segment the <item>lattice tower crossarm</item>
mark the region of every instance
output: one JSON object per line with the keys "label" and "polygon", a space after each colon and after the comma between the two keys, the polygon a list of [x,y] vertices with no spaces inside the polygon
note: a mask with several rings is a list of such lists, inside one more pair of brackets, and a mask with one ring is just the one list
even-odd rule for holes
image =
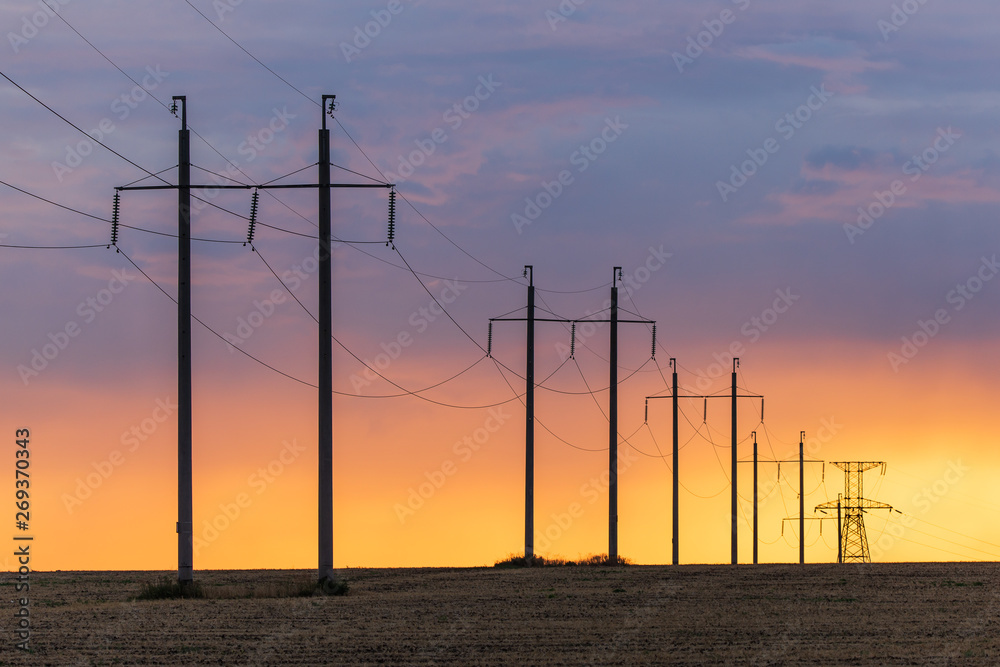
{"label": "lattice tower crossarm", "polygon": [[831,462],[837,467],[845,471],[845,493],[843,498],[817,505],[814,511],[829,510],[839,510],[842,516],[840,531],[841,552],[838,556],[838,562],[870,562],[870,555],[864,523],[864,513],[869,510],[876,509],[892,510],[892,506],[881,502],[865,499],[863,495],[863,472],[879,467],[885,474],[885,462],[867,462]]}

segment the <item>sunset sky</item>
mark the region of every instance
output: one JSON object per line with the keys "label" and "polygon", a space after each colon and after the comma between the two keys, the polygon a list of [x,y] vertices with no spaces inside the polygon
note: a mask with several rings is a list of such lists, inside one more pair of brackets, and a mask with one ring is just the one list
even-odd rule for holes
{"label": "sunset sky", "polygon": [[[762,459],[796,459],[801,430],[810,446],[805,478],[807,512],[843,492],[843,475],[830,461],[886,461],[865,476],[866,495],[900,511],[866,518],[874,561],[1000,559],[1000,451],[996,425],[1000,289],[1000,134],[997,129],[1000,13],[986,0],[796,2],[777,0],[462,3],[451,1],[322,2],[49,0],[2,3],[0,71],[53,110],[2,79],[1,181],[59,204],[110,220],[115,189],[157,172],[175,184],[179,121],[166,110],[173,95],[186,95],[195,183],[212,184],[228,171],[240,183],[315,182],[321,94],[337,94],[331,153],[338,182],[393,181],[399,192],[395,249],[386,246],[387,191],[337,189],[333,199],[334,261],[334,566],[481,566],[524,549],[524,323],[497,323],[487,358],[488,319],[525,315],[524,265],[533,265],[540,317],[604,317],[614,266],[622,266],[621,318],[657,320],[656,360],[646,325],[622,324],[619,333],[619,553],[641,564],[670,563],[670,400],[652,401],[644,424],[644,397],[667,394],[672,356],[685,394],[727,393],[734,349],[739,350],[741,392],[765,395],[764,424],[756,400],[739,401],[739,459],[750,460],[755,429]],[[73,249],[0,248],[2,430],[10,440],[4,465],[13,470],[15,429],[30,428],[35,569],[171,569],[176,567],[176,306],[127,257],[172,296],[177,293],[176,193],[124,191],[116,254],[109,225],[0,185],[0,245],[90,247]],[[197,205],[192,224],[193,243],[193,314],[216,332],[193,323],[195,569],[316,567],[317,325],[288,292],[317,314],[315,190],[262,191],[254,247],[245,244],[251,192],[218,190],[200,194],[219,208]],[[571,558],[607,551],[609,327],[577,328],[576,356],[568,360],[569,329],[557,322],[537,327],[536,553]],[[681,401],[681,563],[729,563],[730,402]],[[760,464],[760,561],[794,562],[799,554],[797,514],[798,466]],[[807,562],[836,560],[836,523],[810,520],[805,534]],[[740,464],[740,562],[751,560],[751,465]]]}

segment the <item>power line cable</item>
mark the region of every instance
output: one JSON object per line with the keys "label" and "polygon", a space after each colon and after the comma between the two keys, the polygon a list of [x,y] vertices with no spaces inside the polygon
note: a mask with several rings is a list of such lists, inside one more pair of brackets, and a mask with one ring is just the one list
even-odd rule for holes
{"label": "power line cable", "polygon": [[[316,105],[323,106],[279,74],[254,55],[220,27],[188,0],[184,1],[193,9],[208,23],[237,47],[266,70],[304,98]],[[421,219],[451,244],[461,252],[483,267],[507,280],[516,280],[516,278],[505,275],[487,264],[467,251],[427,218],[401,191],[399,195]],[[337,117],[333,117],[336,123],[352,143],[382,178],[384,183],[388,180],[385,175],[344,126]]]}
{"label": "power line cable", "polygon": [[[60,203],[29,191],[2,180],[0,180],[1,184],[26,195],[51,205],[110,225],[113,221]],[[177,238],[177,235],[120,223],[118,227],[130,229],[137,231],[166,237]],[[242,240],[211,239],[196,237],[192,237],[192,241],[216,243],[226,243],[231,244],[242,243]],[[108,244],[100,244],[105,247]]]}
{"label": "power line cable", "polygon": [[[239,347],[233,345],[220,334],[198,317],[192,314],[191,318],[229,346],[252,360],[274,372],[296,382],[318,390],[317,385],[296,377],[269,364]],[[444,407],[459,409],[485,409],[506,404],[516,399],[476,406],[463,406],[453,405],[427,398],[404,390],[405,394],[380,396],[364,395],[332,390],[332,394],[353,398],[372,398],[376,399],[395,398],[405,395],[412,395],[425,401]],[[161,292],[176,304],[177,300],[135,263],[124,251],[119,248],[119,252],[150,282]],[[351,351],[341,344],[346,351],[357,358]],[[475,363],[480,363],[482,359]]]}
{"label": "power line cable", "polygon": [[[368,370],[398,389],[403,393],[399,394],[378,396],[378,398],[395,398],[410,395],[441,406],[459,409],[478,409],[500,405],[512,401],[485,406],[461,406],[448,404],[430,399],[420,395],[424,392],[441,386],[453,380],[467,372],[482,362],[486,355],[476,360],[473,364],[450,378],[418,390],[409,390],[396,383],[371,366],[343,344],[336,336],[332,336],[333,341]],[[317,317],[311,312],[285,283],[266,260],[257,248],[251,244],[252,249],[285,290],[314,321],[318,323]],[[360,395],[365,398],[372,396]]]}
{"label": "power line cable", "polygon": [[19,249],[74,249],[97,248],[106,248],[108,244],[101,243],[103,244],[81,245],[57,246],[16,245],[8,244],[0,244],[0,247]]}

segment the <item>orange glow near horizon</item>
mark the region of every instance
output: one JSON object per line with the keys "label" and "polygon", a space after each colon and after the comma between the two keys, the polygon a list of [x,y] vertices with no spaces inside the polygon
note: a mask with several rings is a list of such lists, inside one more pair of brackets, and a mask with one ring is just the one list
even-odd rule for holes
{"label": "orange glow near horizon", "polygon": [[[763,342],[742,360],[741,387],[766,396],[767,429],[759,424],[756,401],[740,400],[740,461],[752,458],[749,431],[757,429],[761,459],[796,459],[798,430],[807,431],[807,459],[888,461],[887,475],[865,474],[866,494],[900,509],[889,523],[876,511],[866,521],[873,559],[886,561],[988,559],[999,534],[968,510],[1000,507],[990,474],[1000,466],[1000,457],[990,446],[989,372],[978,364],[986,347],[925,353],[924,364],[893,374],[877,346],[848,355],[832,342],[821,356],[808,346]],[[523,550],[524,409],[517,404],[450,415],[442,408],[409,402],[389,411],[380,405],[338,398],[335,434],[335,565],[339,567],[477,566]],[[33,466],[39,480],[36,501],[36,569],[173,569],[176,564],[175,424],[169,418],[152,428],[157,402],[134,399],[116,409],[130,416],[98,429],[92,415],[106,405],[104,396],[70,391],[59,423],[35,415]],[[258,395],[236,396],[204,383],[195,403],[195,569],[313,568],[316,557],[315,409],[310,390],[292,391],[287,398]],[[619,552],[641,564],[670,562],[670,401],[652,402],[648,427],[642,423],[643,396],[663,389],[655,367],[621,387],[620,433],[636,446],[620,444]],[[607,452],[574,450],[538,428],[536,435],[535,553],[572,559],[607,550]],[[729,562],[729,400],[709,401],[707,424],[702,425],[702,400],[684,399],[681,432],[681,563]],[[760,562],[797,561],[797,521],[781,522],[797,513],[798,464],[782,463],[780,487],[776,464],[760,463]],[[606,448],[607,426],[590,397],[540,393],[536,415],[548,428],[579,447]],[[828,465],[806,466],[806,513],[842,491],[843,473]],[[807,521],[807,563],[835,558],[835,522]],[[740,463],[740,562],[751,561],[751,465]],[[926,539],[926,532],[942,535],[937,526],[981,539],[968,548]],[[144,421],[150,432],[133,452],[127,448],[129,428]],[[681,384],[693,385],[696,366],[682,359]],[[711,391],[725,391],[729,373],[713,381]],[[937,384],[943,365],[951,376],[945,385]],[[938,390],[934,386],[963,387],[961,393]],[[74,420],[90,424],[89,434],[75,426]]]}

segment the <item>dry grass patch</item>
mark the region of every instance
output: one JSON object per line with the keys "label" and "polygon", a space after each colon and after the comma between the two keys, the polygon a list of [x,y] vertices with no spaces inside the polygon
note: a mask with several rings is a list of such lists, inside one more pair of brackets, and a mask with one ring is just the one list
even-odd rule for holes
{"label": "dry grass patch", "polygon": [[522,555],[511,553],[503,559],[496,561],[494,567],[499,568],[551,567],[556,566],[626,566],[632,564],[632,560],[622,556],[612,559],[606,554],[590,555],[584,558],[576,560],[568,560],[560,558],[547,558],[537,555],[527,558]]}
{"label": "dry grass patch", "polygon": [[185,599],[198,598],[220,600],[243,599],[267,599],[300,597],[344,595],[349,591],[347,581],[331,580],[319,582],[311,575],[303,574],[288,580],[204,585],[197,581],[182,586],[175,580],[168,578],[162,578],[156,583],[144,583],[139,594],[131,599],[138,600]]}

